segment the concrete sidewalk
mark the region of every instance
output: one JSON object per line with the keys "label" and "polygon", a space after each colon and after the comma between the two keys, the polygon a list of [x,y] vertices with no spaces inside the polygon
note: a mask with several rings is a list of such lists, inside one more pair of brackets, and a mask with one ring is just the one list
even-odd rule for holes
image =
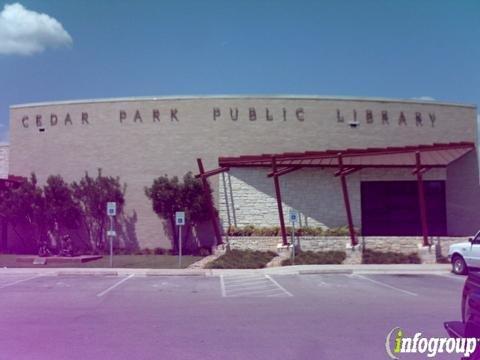
{"label": "concrete sidewalk", "polygon": [[26,275],[75,276],[79,275],[94,276],[121,276],[133,274],[137,276],[206,276],[237,275],[253,273],[257,273],[273,275],[297,275],[320,274],[350,274],[354,273],[361,274],[434,274],[451,272],[451,264],[395,264],[393,265],[303,265],[255,269],[141,269],[119,268],[87,268],[83,269],[77,268],[0,268],[0,275]]}

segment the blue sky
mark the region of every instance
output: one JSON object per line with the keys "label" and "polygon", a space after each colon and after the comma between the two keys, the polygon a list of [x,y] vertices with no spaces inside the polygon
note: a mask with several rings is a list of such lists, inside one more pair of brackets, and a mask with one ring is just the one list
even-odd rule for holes
{"label": "blue sky", "polygon": [[30,102],[73,99],[164,95],[227,94],[306,94],[407,98],[430,97],[438,100],[480,104],[480,1],[407,0],[361,1],[282,1],[245,0],[237,1],[180,1],[142,0],[132,1],[28,0],[20,1],[7,12],[4,6],[16,2],[0,0],[0,113],[1,138],[8,138],[8,105]]}

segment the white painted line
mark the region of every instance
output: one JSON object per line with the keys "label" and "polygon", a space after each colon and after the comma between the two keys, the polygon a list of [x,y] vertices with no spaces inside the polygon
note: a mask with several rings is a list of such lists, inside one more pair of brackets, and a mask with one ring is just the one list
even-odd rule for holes
{"label": "white painted line", "polygon": [[353,274],[352,276],[361,278],[365,280],[369,281],[378,285],[380,285],[397,291],[413,296],[418,296],[418,294],[402,289],[398,288],[382,282],[368,278],[359,274]]}
{"label": "white painted line", "polygon": [[265,296],[269,296],[267,295],[262,295],[264,294],[269,292],[276,291],[278,295],[279,294],[284,295],[289,295],[283,292],[277,292],[281,289],[277,288],[271,288],[269,289],[262,290],[260,289],[258,290],[246,291],[234,294],[228,294],[227,297],[234,297],[253,296],[257,295],[259,296],[261,295]]}
{"label": "white painted line", "polygon": [[36,275],[25,279],[20,280],[10,283],[3,285],[0,286],[0,289],[2,289],[13,285],[27,281],[41,276],[43,275]]}
{"label": "white painted line", "polygon": [[244,279],[254,277],[258,277],[262,275],[256,274],[250,274],[232,275],[228,275],[227,273],[226,277],[229,279],[233,279],[231,280],[238,279]]}
{"label": "white painted line", "polygon": [[130,274],[130,275],[124,278],[113,285],[100,293],[97,294],[97,297],[101,297],[108,293],[108,292],[112,290],[121,284],[134,276],[136,274]]}
{"label": "white painted line", "polygon": [[289,296],[293,297],[293,294],[292,294],[284,288],[276,281],[272,278],[271,277],[270,275],[265,275],[266,279],[267,278],[279,288],[283,291]]}
{"label": "white painted line", "polygon": [[317,285],[321,287],[327,287],[331,285],[323,281],[319,281],[319,283]]}
{"label": "white painted line", "polygon": [[230,282],[240,282],[251,281],[257,279],[263,279],[263,276],[262,276],[254,275],[256,276],[242,277],[237,277],[233,278],[229,276],[227,276],[226,275],[225,280],[227,280]]}
{"label": "white painted line", "polygon": [[278,288],[269,282],[261,285],[249,286],[247,286],[242,288],[238,288],[230,289],[227,285],[226,289],[226,292],[230,294],[231,293],[254,290],[259,289],[278,289]]}
{"label": "white painted line", "polygon": [[220,279],[221,289],[222,297],[226,297],[225,286],[223,275],[220,275]]}
{"label": "white painted line", "polygon": [[264,278],[261,279],[255,280],[253,280],[248,282],[238,283],[231,284],[231,283],[227,281],[226,284],[229,288],[232,287],[246,287],[251,285],[249,284],[254,284],[263,282],[264,283],[270,284],[270,282]]}
{"label": "white painted line", "polygon": [[283,297],[288,296],[288,295],[282,292],[280,293],[268,295],[266,296],[269,297]]}

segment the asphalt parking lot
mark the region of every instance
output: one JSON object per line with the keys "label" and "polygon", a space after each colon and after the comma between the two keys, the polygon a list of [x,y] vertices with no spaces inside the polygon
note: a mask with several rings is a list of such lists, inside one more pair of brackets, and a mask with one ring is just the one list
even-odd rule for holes
{"label": "asphalt parking lot", "polygon": [[0,359],[122,359],[317,359],[386,359],[385,339],[388,332],[397,325],[409,333],[420,331],[426,336],[446,337],[443,321],[460,319],[460,296],[465,278],[446,273],[433,275],[314,274],[310,275],[268,275],[252,272],[217,276],[64,276],[0,275]]}

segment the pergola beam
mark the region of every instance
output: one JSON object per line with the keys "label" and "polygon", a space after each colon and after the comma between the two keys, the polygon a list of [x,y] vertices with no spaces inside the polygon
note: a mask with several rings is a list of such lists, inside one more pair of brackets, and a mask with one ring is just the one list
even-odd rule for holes
{"label": "pergola beam", "polygon": [[351,245],[353,246],[357,245],[356,237],[354,228],[353,223],[350,204],[347,184],[345,172],[349,170],[349,169],[344,170],[343,165],[342,153],[338,153],[338,164],[340,168],[338,173],[339,173],[341,181],[342,190],[347,217],[349,230],[351,241]]}
{"label": "pergola beam", "polygon": [[[219,174],[230,170],[229,169],[228,167],[221,167],[219,168],[202,173],[204,174],[199,174],[195,175],[195,178],[201,178],[202,176],[206,178],[210,177],[211,176]],[[198,159],[197,160],[198,162]]]}
{"label": "pergola beam", "polygon": [[339,176],[346,176],[355,172],[362,169],[361,167],[356,167],[352,168],[346,168],[342,170],[339,170],[335,172],[334,176],[338,177]]}
{"label": "pergola beam", "polygon": [[288,167],[282,168],[273,173],[273,171],[267,175],[267,177],[280,176],[290,173],[297,170],[301,169],[301,166],[296,166],[292,167]]}
{"label": "pergola beam", "polygon": [[[274,180],[275,192],[276,196],[277,206],[279,216],[280,226],[282,239],[282,243],[285,247],[287,244],[287,237],[284,218],[283,211],[282,201],[280,187],[279,178],[278,174],[273,176]],[[272,173],[275,174],[277,173],[276,162],[275,157],[273,157],[272,160]]]}
{"label": "pergola beam", "polygon": [[424,167],[423,167],[419,169],[417,168],[417,164],[416,167],[412,172],[412,175],[417,175],[417,173],[419,173],[423,175],[425,173],[430,170],[430,168]]}
{"label": "pergola beam", "polygon": [[425,196],[422,174],[421,156],[419,151],[415,152],[416,166],[416,171],[418,192],[420,212],[423,242],[424,247],[429,245],[428,236],[428,231],[427,214]]}

